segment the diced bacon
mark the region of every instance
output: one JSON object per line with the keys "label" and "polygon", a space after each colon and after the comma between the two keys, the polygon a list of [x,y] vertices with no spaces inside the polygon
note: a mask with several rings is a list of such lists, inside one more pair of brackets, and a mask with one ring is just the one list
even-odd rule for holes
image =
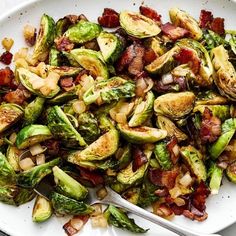
{"label": "diced bacon", "polygon": [[0,69],[0,86],[3,86],[12,87],[12,83],[14,82],[12,82],[14,78],[14,74],[12,70],[8,67],[7,67],[3,69]]}
{"label": "diced bacon", "polygon": [[74,82],[75,84],[76,85],[80,83],[82,76],[87,74],[88,75],[89,75],[89,71],[85,70],[82,70],[76,77]]}
{"label": "diced bacon", "polygon": [[74,47],[74,45],[67,37],[63,36],[55,39],[55,43],[57,50],[62,51],[71,51]]}
{"label": "diced bacon", "polygon": [[148,160],[145,154],[144,153],[139,147],[135,146],[132,148],[133,162],[132,168],[133,172],[134,172],[140,168],[140,167],[146,163],[147,163]]}
{"label": "diced bacon", "polygon": [[175,41],[178,39],[184,38],[185,37],[189,35],[189,31],[183,28],[175,26],[169,22],[161,26],[161,29],[164,35],[165,35],[172,40]]}
{"label": "diced bacon", "polygon": [[58,145],[60,145],[58,140],[57,140],[52,139],[48,140],[44,142],[44,146],[48,147],[47,148],[46,153],[47,151],[48,156],[49,155],[55,156],[59,154],[60,146]]}
{"label": "diced bacon", "polygon": [[207,29],[209,28],[211,23],[213,20],[213,16],[212,12],[204,10],[201,10],[199,21],[199,24],[201,28],[205,28]]}
{"label": "diced bacon", "polygon": [[215,18],[214,18],[210,26],[210,29],[216,33],[220,35],[224,35],[225,31],[224,26],[224,19],[219,17]]}
{"label": "diced bacon", "polygon": [[177,143],[178,143],[178,141],[176,137],[174,135],[168,143],[167,142],[167,146],[166,146],[168,151],[169,151],[171,159],[174,164],[176,164],[179,158],[179,147]]}
{"label": "diced bacon", "polygon": [[161,189],[157,189],[154,193],[156,193],[154,194],[160,197],[164,197],[168,195],[169,193],[168,189],[165,187]]}
{"label": "diced bacon", "polygon": [[94,171],[91,171],[87,169],[80,167],[79,167],[81,178],[86,181],[88,181],[94,185],[95,186],[100,185],[98,184],[102,184],[104,183],[104,179],[103,179],[102,175],[101,175],[98,173]]}
{"label": "diced bacon", "polygon": [[144,65],[147,65],[154,61],[157,57],[157,56],[153,49],[149,48],[147,49],[145,49],[144,56]]}
{"label": "diced bacon", "polygon": [[61,78],[60,81],[60,85],[63,89],[67,90],[69,88],[73,88],[74,84],[73,79],[73,77],[64,77],[66,78]]}
{"label": "diced bacon", "polygon": [[11,52],[7,51],[5,51],[0,57],[0,62],[1,62],[6,65],[7,65],[11,64],[13,56],[13,54]]}
{"label": "diced bacon", "polygon": [[149,18],[158,23],[161,23],[161,15],[158,14],[156,10],[153,9],[146,6],[140,6],[140,8],[139,9],[141,14]]}
{"label": "diced bacon", "polygon": [[25,97],[24,91],[18,88],[14,91],[11,91],[6,94],[5,95],[3,99],[4,99],[4,101],[11,103],[16,103],[14,104],[22,105],[23,103],[27,98],[28,97]]}
{"label": "diced bacon", "polygon": [[172,215],[173,213],[172,209],[165,203],[161,203],[158,207],[155,207],[154,212],[154,214],[158,215],[162,217],[168,217]]}
{"label": "diced bacon", "polygon": [[104,8],[104,12],[103,12],[102,16],[98,17],[98,23],[102,26],[108,28],[115,28],[119,26],[120,25],[119,18],[119,14],[114,10],[110,8]]}

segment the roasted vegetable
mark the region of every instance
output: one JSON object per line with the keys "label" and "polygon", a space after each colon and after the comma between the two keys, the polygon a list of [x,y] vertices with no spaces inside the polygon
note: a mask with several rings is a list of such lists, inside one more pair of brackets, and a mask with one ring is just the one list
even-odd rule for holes
{"label": "roasted vegetable", "polygon": [[199,105],[224,105],[228,103],[228,99],[211,90],[207,90],[209,91],[203,91],[198,93],[196,101],[196,106]]}
{"label": "roasted vegetable", "polygon": [[60,163],[60,158],[57,158],[53,160],[41,165],[33,167],[32,169],[22,172],[17,175],[17,184],[22,187],[29,188],[34,188],[44,177],[52,172],[52,168]]}
{"label": "roasted vegetable", "polygon": [[39,61],[43,61],[47,58],[49,51],[50,46],[53,44],[55,33],[55,23],[53,19],[49,16],[45,14],[44,14],[41,19],[40,24],[40,29],[37,37],[35,46],[33,54],[33,58],[39,60]]}
{"label": "roasted vegetable", "polygon": [[138,38],[145,38],[158,35],[161,31],[161,30],[157,24],[152,20],[138,13],[137,13],[130,11],[122,11],[120,14],[120,24],[121,26],[128,34]]}
{"label": "roasted vegetable", "polygon": [[20,131],[17,135],[16,141],[16,145],[18,149],[24,149],[37,143],[39,143],[46,140],[51,138],[52,136],[52,135],[48,127],[43,125],[33,125],[35,124],[24,127],[25,128],[21,129]]}
{"label": "roasted vegetable", "polygon": [[46,70],[49,72],[53,72],[57,74],[61,77],[66,77],[75,76],[80,73],[83,69],[82,67],[78,66],[74,67],[66,66],[60,66],[46,65]]}
{"label": "roasted vegetable", "polygon": [[217,164],[213,162],[210,162],[210,164],[208,172],[209,183],[209,187],[211,191],[211,194],[218,194],[222,180],[223,176],[223,169],[217,166]]}
{"label": "roasted vegetable", "polygon": [[115,169],[120,170],[128,166],[128,165],[132,160],[131,145],[129,144],[123,147],[124,148],[119,148],[116,153],[115,155],[117,160],[118,160],[117,168]]}
{"label": "roasted vegetable", "polygon": [[60,66],[61,62],[61,52],[56,49],[57,48],[52,47],[50,50],[49,55],[49,60],[48,58],[49,62],[48,61],[49,65],[54,66]]}
{"label": "roasted vegetable", "polygon": [[64,215],[68,215],[66,214],[73,215],[85,215],[89,214],[93,212],[93,208],[90,206],[84,203],[65,196],[56,192],[53,192],[51,196],[51,200],[52,206],[54,210],[57,214]]}
{"label": "roasted vegetable", "polygon": [[81,146],[85,146],[86,144],[83,138],[82,137],[73,126],[65,114],[59,106],[55,106],[50,109],[50,110],[47,117],[47,121],[48,127],[54,136],[59,138],[65,142],[74,142],[80,145]]}
{"label": "roasted vegetable", "polygon": [[10,165],[11,165],[15,172],[19,172],[21,169],[19,165],[19,157],[21,153],[21,149],[20,151],[17,147],[9,145],[7,149],[6,156],[7,159]]}
{"label": "roasted vegetable", "polygon": [[68,38],[71,42],[75,43],[79,43],[81,44],[90,41],[98,36],[102,30],[101,26],[95,23],[87,21],[81,20],[78,23],[70,27],[64,34],[64,36]]}
{"label": "roasted vegetable", "polygon": [[154,111],[155,111],[157,115],[163,115],[171,118],[172,119],[179,119],[184,117],[189,114],[192,110],[194,106],[195,101],[195,97],[194,93],[190,92],[180,92],[178,93],[169,93],[159,96],[154,102]]}
{"label": "roasted vegetable", "polygon": [[67,174],[57,166],[54,166],[53,169],[53,173],[55,181],[57,185],[56,186],[57,191],[62,194],[77,200],[81,200],[85,199],[88,193],[88,190],[78,182],[70,176]]}
{"label": "roasted vegetable", "polygon": [[226,175],[229,180],[234,183],[236,183],[236,162],[231,163],[227,168],[226,171]]}
{"label": "roasted vegetable", "polygon": [[40,223],[45,221],[49,219],[51,216],[53,212],[51,205],[51,204],[48,200],[41,196],[37,196],[37,197],[35,201],[32,214],[32,218],[33,222]]}

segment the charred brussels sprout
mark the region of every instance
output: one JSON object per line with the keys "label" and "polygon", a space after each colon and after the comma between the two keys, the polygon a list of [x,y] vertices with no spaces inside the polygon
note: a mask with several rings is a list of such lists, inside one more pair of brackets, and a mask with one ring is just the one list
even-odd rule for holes
{"label": "charred brussels sprout", "polygon": [[212,49],[211,53],[212,57],[212,61],[215,71],[215,76],[214,81],[218,88],[221,95],[225,96],[229,99],[233,101],[236,101],[236,72],[234,67],[230,61],[229,62],[229,57],[228,53],[224,48],[222,45]]}
{"label": "charred brussels sprout", "polygon": [[85,49],[79,48],[80,49],[75,49],[70,52],[70,53],[77,62],[85,69],[89,71],[93,76],[98,77],[98,76],[104,78],[105,80],[109,78],[108,68],[107,67],[100,52],[94,51],[89,49]]}
{"label": "charred brussels sprout", "polygon": [[48,72],[53,72],[57,73],[60,77],[66,77],[75,76],[80,73],[83,69],[83,68],[78,66],[76,67],[62,66],[58,67],[60,66],[47,65],[46,68]]}
{"label": "charred brussels sprout", "polygon": [[51,138],[52,136],[52,135],[48,127],[43,125],[33,125],[35,124],[24,127],[23,129],[19,130],[21,131],[17,134],[16,143],[16,145],[18,149],[24,149],[33,145],[41,142]]}
{"label": "charred brussels sprout", "polygon": [[180,152],[181,155],[184,160],[189,166],[191,170],[196,176],[199,182],[202,181],[200,180],[206,181],[207,177],[206,169],[202,159],[202,157],[201,153],[192,146],[188,146],[184,147],[181,147]]}
{"label": "charred brussels sprout", "polygon": [[79,200],[85,199],[88,193],[88,190],[78,182],[70,176],[67,174],[57,166],[53,167],[53,174],[57,185],[56,186],[57,191],[65,195],[74,199]]}
{"label": "charred brussels sprout", "polygon": [[226,175],[229,180],[234,183],[236,183],[236,161],[232,163],[227,167],[226,171]]}
{"label": "charred brussels sprout", "polygon": [[123,42],[119,39],[119,37],[114,34],[108,32],[102,31],[104,32],[101,32],[97,39],[98,44],[99,46],[103,57],[106,62],[112,64],[118,59],[122,52],[124,48]]}
{"label": "charred brussels sprout", "polygon": [[209,183],[209,187],[211,191],[211,194],[218,194],[222,180],[223,176],[223,169],[217,166],[217,164],[213,162],[210,162],[208,173]]}
{"label": "charred brussels sprout", "polygon": [[51,200],[52,206],[56,213],[62,215],[68,215],[66,214],[73,215],[85,215],[89,214],[93,212],[93,208],[90,206],[84,203],[65,196],[61,194],[54,192],[53,192],[51,196]]}
{"label": "charred brussels sprout", "polygon": [[19,165],[19,157],[22,151],[17,148],[17,147],[9,145],[7,151],[6,156],[9,163],[13,168],[15,172],[19,172],[21,169]]}
{"label": "charred brussels sprout", "polygon": [[55,106],[50,109],[50,110],[47,117],[47,121],[48,127],[54,136],[59,138],[66,142],[75,142],[79,144],[81,146],[85,146],[86,144],[83,138],[77,131],[73,126],[65,114],[59,106]]}
{"label": "charred brussels sprout", "polygon": [[117,127],[120,132],[122,137],[131,143],[138,144],[150,143],[154,143],[160,140],[165,138],[167,136],[167,132],[165,130],[154,128],[149,127],[145,126],[135,127],[130,127],[126,124],[118,124]]}
{"label": "charred brussels sprout", "polygon": [[25,107],[24,120],[24,126],[30,125],[34,123],[37,120],[41,113],[42,113],[45,101],[45,98],[38,97],[30,103]]}
{"label": "charred brussels sprout", "polygon": [[53,213],[52,206],[51,208],[51,204],[48,200],[41,196],[37,196],[36,200],[35,201],[32,214],[32,218],[33,222],[40,223],[45,221],[49,219]]}
{"label": "charred brussels sprout", "polygon": [[151,117],[153,110],[153,106],[155,97],[152,91],[149,91],[146,95],[144,99],[137,105],[134,111],[134,113],[130,120],[129,120],[128,124],[130,127],[134,127],[142,125],[147,119]]}
{"label": "charred brussels sprout", "polygon": [[48,58],[49,62],[48,61],[49,65],[54,66],[58,66],[60,65],[61,57],[61,52],[56,49],[57,48],[52,47],[50,50],[49,55],[49,60]]}
{"label": "charred brussels sprout", "polygon": [[17,122],[23,115],[23,109],[19,106],[14,104],[8,103],[10,104],[2,104],[0,107],[0,133],[1,133]]}
{"label": "charred brussels sprout", "polygon": [[130,11],[122,11],[120,14],[120,24],[121,26],[128,34],[138,38],[145,38],[158,35],[161,31],[161,30],[157,24],[157,23],[150,19],[138,13],[137,13]]}
{"label": "charred brussels sprout", "polygon": [[39,61],[43,61],[46,59],[49,52],[49,49],[50,47],[53,43],[55,35],[55,23],[53,19],[49,16],[45,14],[44,14],[41,19],[40,25],[40,29],[37,37],[35,46],[33,54],[33,58],[39,60]]}
{"label": "charred brussels sprout", "polygon": [[170,18],[172,23],[177,26],[179,26],[188,30],[190,33],[191,38],[192,38],[196,40],[200,40],[202,37],[203,33],[199,26],[198,27],[198,22],[186,12],[177,8],[171,8],[169,11]]}
{"label": "charred brussels sprout", "polygon": [[159,96],[154,102],[154,111],[156,112],[157,116],[158,114],[170,117],[172,119],[179,119],[184,117],[190,113],[193,109],[195,101],[195,97],[194,93],[190,92],[181,92],[177,93],[169,93]]}
{"label": "charred brussels sprout", "polygon": [[213,91],[210,90],[208,91],[199,92],[197,96],[196,105],[224,105],[228,103],[228,99],[225,97],[224,97]]}
{"label": "charred brussels sprout", "polygon": [[117,169],[119,170],[123,169],[128,166],[128,165],[132,160],[131,145],[129,144],[122,148],[119,148],[116,153],[116,159],[118,160],[118,164]]}
{"label": "charred brussels sprout", "polygon": [[86,112],[81,114],[80,114],[78,118],[78,123],[79,125],[78,130],[84,139],[87,143],[90,143],[94,141],[99,138],[100,132],[99,125],[98,127],[98,122],[94,115],[90,112]]}
{"label": "charred brussels sprout", "polygon": [[70,27],[64,34],[71,42],[81,44],[90,41],[98,36],[102,30],[101,26],[95,23],[87,21],[81,20],[78,23]]}
{"label": "charred brussels sprout", "polygon": [[114,100],[118,100],[122,98],[127,98],[134,97],[135,95],[135,85],[133,81],[122,79],[124,78],[118,77],[114,77],[110,79],[102,81],[97,83],[89,89],[87,90],[83,96],[83,99],[86,104],[90,104],[94,102],[99,98],[101,98],[102,103],[110,103]]}
{"label": "charred brussels sprout", "polygon": [[23,172],[17,175],[17,184],[22,187],[29,188],[33,188],[47,175],[51,173],[52,173],[52,168],[60,163],[60,158],[57,158],[44,164],[39,165],[34,167],[29,170]]}

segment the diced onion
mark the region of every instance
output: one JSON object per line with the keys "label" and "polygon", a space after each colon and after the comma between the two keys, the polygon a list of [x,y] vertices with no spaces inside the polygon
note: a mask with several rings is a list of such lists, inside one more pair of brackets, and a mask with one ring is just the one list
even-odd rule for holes
{"label": "diced onion", "polygon": [[10,135],[9,140],[13,145],[16,141],[17,135],[15,132],[14,132]]}
{"label": "diced onion", "polygon": [[144,96],[145,92],[143,92],[147,89],[147,85],[144,79],[142,78],[141,78],[137,80],[136,85],[136,95],[142,97]]}
{"label": "diced onion", "polygon": [[71,226],[78,231],[82,228],[84,224],[83,220],[79,219],[80,218],[73,217],[70,221]]}
{"label": "diced onion", "polygon": [[172,74],[169,73],[167,74],[162,75],[162,83],[165,85],[167,85],[173,82],[173,78]]}
{"label": "diced onion", "polygon": [[137,105],[136,110],[135,108],[136,113],[142,113],[144,111],[146,103],[143,101],[141,103]]}
{"label": "diced onion", "polygon": [[84,102],[82,101],[77,101],[73,103],[72,107],[75,113],[80,114],[81,114],[86,111],[86,106]]}
{"label": "diced onion", "polygon": [[146,78],[146,81],[147,87],[144,91],[145,93],[151,90],[154,85],[154,83],[152,79],[150,78]]}
{"label": "diced onion", "polygon": [[92,216],[91,219],[91,223],[92,227],[99,227],[106,228],[108,225],[107,220],[103,214],[100,214],[96,216]]}
{"label": "diced onion", "polygon": [[[47,68],[45,63],[44,62],[40,62],[37,66],[38,71],[38,75],[43,78],[46,78],[48,74],[47,73]],[[53,73],[55,72],[51,72],[49,73]]]}
{"label": "diced onion", "polygon": [[173,148],[172,150],[175,156],[178,157],[179,155],[179,146],[176,144]]}
{"label": "diced onion", "polygon": [[118,123],[123,124],[127,123],[127,118],[125,114],[123,113],[118,113],[117,112],[116,117],[115,119]]}
{"label": "diced onion", "polygon": [[21,48],[19,51],[14,54],[14,61],[15,61],[20,58],[26,58],[26,57],[28,53],[28,48]]}
{"label": "diced onion", "polygon": [[92,214],[90,215],[92,216],[96,216],[102,214],[102,205],[100,204],[95,204],[92,206],[94,210]]}
{"label": "diced onion", "polygon": [[7,37],[3,38],[2,43],[2,45],[6,51],[10,51],[14,43],[14,40],[11,38],[5,38]]}
{"label": "diced onion", "polygon": [[36,144],[32,146],[29,148],[29,150],[32,155],[33,156],[43,153],[45,151],[45,147],[44,149],[40,144]]}
{"label": "diced onion", "polygon": [[174,199],[178,197],[182,194],[181,189],[177,186],[175,186],[175,187],[169,190],[169,192],[172,198]]}
{"label": "diced onion", "polygon": [[28,41],[32,38],[34,37],[36,29],[34,29],[36,28],[30,25],[25,25],[23,29],[23,34],[26,41]]}
{"label": "diced onion", "polygon": [[104,199],[107,195],[107,191],[106,188],[101,188],[97,190],[96,194],[98,199],[100,200]]}
{"label": "diced onion", "polygon": [[29,158],[25,158],[19,161],[19,165],[22,170],[28,170],[34,167],[35,165],[31,158],[27,157]]}
{"label": "diced onion", "polygon": [[15,62],[15,66],[18,68],[23,68],[28,69],[29,67],[27,61],[23,58],[18,58]]}
{"label": "diced onion", "polygon": [[187,172],[179,181],[180,184],[186,187],[188,187],[192,182],[192,177],[191,177],[189,172]]}
{"label": "diced onion", "polygon": [[84,91],[86,91],[91,87],[94,85],[94,80],[92,76],[89,76],[85,74],[86,75],[81,76],[80,81],[81,86],[83,87]]}
{"label": "diced onion", "polygon": [[33,89],[38,90],[44,87],[45,85],[45,80],[44,79],[31,77],[29,80],[29,81],[31,84],[33,88]]}
{"label": "diced onion", "polygon": [[179,197],[178,196],[175,200],[174,198],[174,201],[177,206],[181,206],[185,205],[185,200]]}
{"label": "diced onion", "polygon": [[36,156],[36,163],[37,165],[41,165],[45,163],[45,158],[46,160],[45,154],[40,154]]}

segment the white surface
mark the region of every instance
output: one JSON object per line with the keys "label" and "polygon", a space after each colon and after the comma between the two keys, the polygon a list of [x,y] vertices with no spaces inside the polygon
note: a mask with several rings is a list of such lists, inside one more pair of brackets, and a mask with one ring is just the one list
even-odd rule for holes
{"label": "white surface", "polygon": [[[51,15],[56,19],[67,14],[78,14],[83,13],[89,17],[89,19],[94,20],[100,15],[104,7],[112,7],[117,10],[126,9],[133,9],[137,10],[142,1],[108,0],[56,0],[58,1],[43,0],[24,8],[13,14],[10,18],[6,18],[0,25],[0,38],[5,37],[11,37],[15,39],[14,51],[24,44],[22,36],[22,28],[26,23],[30,23],[38,27],[40,16],[44,13]],[[62,229],[62,225],[65,219],[55,218],[44,224],[37,225],[31,222],[31,214],[32,204],[27,204],[18,208],[0,204],[0,228],[7,232],[13,236],[31,235],[38,236],[60,236],[65,235]],[[236,195],[236,186],[226,182],[222,187],[219,195],[209,198],[207,204],[207,210],[209,217],[204,223],[193,222],[182,217],[175,217],[175,222],[190,228],[195,229],[203,233],[212,232],[219,230],[236,221],[236,207],[235,203]],[[165,19],[167,18],[167,12],[170,7],[177,6],[188,11],[196,18],[199,16],[200,9],[204,9],[212,10],[215,15],[226,18],[226,28],[236,28],[235,21],[236,4],[234,5],[228,1],[212,0],[205,1],[195,0],[146,0],[145,3],[150,6],[155,6]],[[84,228],[82,236],[101,235],[105,236],[118,235],[127,236],[133,234],[111,228],[107,230],[91,229],[90,223]],[[156,235],[169,236],[175,235],[152,224],[137,217],[137,223],[146,228],[152,227],[148,234],[144,234],[148,236]],[[14,8],[20,3],[30,1],[22,0],[0,0],[1,15]],[[224,236],[236,236],[236,224],[220,233]],[[136,5],[132,4],[136,1]]]}

